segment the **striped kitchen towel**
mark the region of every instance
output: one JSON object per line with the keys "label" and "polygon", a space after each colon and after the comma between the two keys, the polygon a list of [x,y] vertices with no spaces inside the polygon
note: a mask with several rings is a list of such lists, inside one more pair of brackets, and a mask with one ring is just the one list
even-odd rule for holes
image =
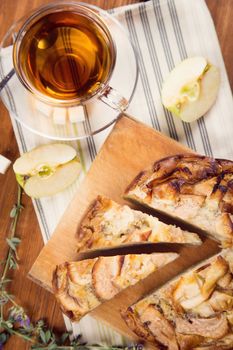
{"label": "striped kitchen towel", "polygon": [[[156,0],[124,7],[110,11],[124,26],[129,32],[131,39],[137,50],[139,67],[139,79],[136,91],[128,112],[143,122],[149,125],[200,153],[217,157],[232,159],[233,155],[233,140],[232,136],[233,124],[233,111],[232,96],[214,26],[208,10],[204,0],[189,1],[185,0]],[[172,68],[184,58],[200,54],[221,69],[221,84],[219,96],[214,106],[206,116],[191,124],[185,124],[162,107],[160,95],[162,83]],[[89,168],[99,149],[110,130],[109,129],[85,141],[76,143],[77,149],[82,161],[83,173],[78,181],[64,192],[53,197],[33,201],[45,243],[50,238],[63,213],[78,187],[80,182],[85,175],[85,171]],[[118,334],[90,317],[86,316],[77,324],[72,324],[66,319],[67,327],[77,333],[82,333],[84,338],[91,342],[105,342],[113,344],[120,344],[126,341]],[[24,152],[37,145],[48,141],[25,130],[12,118],[13,125],[20,151]],[[14,100],[14,92],[9,90],[9,98]],[[120,77],[125,85],[124,77]]]}

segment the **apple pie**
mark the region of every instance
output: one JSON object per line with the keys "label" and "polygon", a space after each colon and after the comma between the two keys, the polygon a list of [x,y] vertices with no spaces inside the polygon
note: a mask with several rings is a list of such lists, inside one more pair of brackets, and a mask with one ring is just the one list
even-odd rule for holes
{"label": "apple pie", "polygon": [[212,258],[199,265],[199,267],[192,270],[177,278],[160,289],[129,307],[127,310],[122,312],[122,316],[129,327],[133,331],[141,338],[154,343],[159,349],[178,350],[188,350],[192,349],[207,350],[233,349],[233,250],[223,252],[219,255]]}
{"label": "apple pie", "polygon": [[125,198],[132,200],[189,223],[207,232],[213,238],[219,241],[223,248],[232,247],[233,241],[233,162],[229,160],[223,160],[191,154],[171,156],[155,162],[151,168],[140,173],[133,181],[127,189],[125,194]]}
{"label": "apple pie", "polygon": [[121,255],[110,257],[100,257],[93,259],[89,259],[76,262],[66,262],[58,266],[54,272],[53,283],[53,290],[62,310],[68,317],[74,321],[80,320],[84,315],[91,311],[103,302],[112,298],[118,293],[124,289],[136,283],[158,269],[177,258],[178,254],[174,253],[152,253],[154,254],[125,255]]}
{"label": "apple pie", "polygon": [[89,249],[117,247],[122,245],[131,243],[156,242],[173,242],[180,243],[201,244],[201,240],[197,234],[182,230],[178,227],[172,225],[168,225],[158,220],[157,218],[137,210],[132,209],[126,205],[121,205],[109,199],[99,195],[96,200],[91,205],[81,223],[78,233],[78,252],[85,251]]}

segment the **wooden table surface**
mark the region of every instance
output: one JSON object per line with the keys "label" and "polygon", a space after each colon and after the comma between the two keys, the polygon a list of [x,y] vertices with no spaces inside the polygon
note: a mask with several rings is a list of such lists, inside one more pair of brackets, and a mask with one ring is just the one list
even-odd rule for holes
{"label": "wooden table surface", "polygon": [[[40,231],[31,201],[27,196],[23,196],[23,203],[26,207],[22,213],[18,228],[18,234],[22,240],[19,250],[20,266],[19,270],[13,274],[13,281],[11,285],[11,292],[17,296],[17,301],[22,304],[34,320],[45,318],[51,327],[55,327],[60,330],[64,330],[64,324],[62,316],[52,295],[47,292],[27,279],[27,273],[38,255],[43,245],[42,237]],[[206,0],[214,21],[219,39],[227,71],[231,86],[233,89],[233,28],[232,24],[233,12],[233,0]],[[17,187],[12,168],[10,168],[5,175],[0,175],[0,240],[0,260],[4,259],[7,249],[5,242],[9,228],[10,223],[9,218],[9,213],[16,199]],[[29,10],[37,6],[52,1],[50,0],[0,0],[0,41],[11,24]],[[17,145],[7,111],[0,100],[0,154],[4,155],[12,161],[16,159],[19,154]],[[85,1],[106,9],[131,3],[138,2],[133,0],[95,0],[91,1]],[[18,339],[12,338],[5,347],[4,349],[8,350],[15,349],[20,350],[29,348],[25,343]]]}

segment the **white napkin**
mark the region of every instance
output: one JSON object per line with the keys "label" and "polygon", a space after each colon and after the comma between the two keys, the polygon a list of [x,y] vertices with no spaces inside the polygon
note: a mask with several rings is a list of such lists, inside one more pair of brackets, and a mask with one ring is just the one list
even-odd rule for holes
{"label": "white napkin", "polygon": [[[132,40],[138,52],[140,74],[137,88],[128,112],[143,122],[186,145],[200,153],[232,160],[233,154],[233,140],[232,136],[233,124],[233,112],[232,96],[214,26],[207,7],[204,0],[189,1],[185,0],[156,0],[145,3],[135,4],[110,11],[128,30]],[[216,103],[206,116],[191,124],[182,123],[179,119],[172,116],[169,112],[165,111],[161,103],[160,92],[162,82],[172,68],[184,58],[200,54],[221,69],[221,87]],[[64,192],[53,197],[33,201],[45,244],[51,236],[62,215],[77,189],[82,178],[92,162],[110,130],[109,129],[89,139],[75,144],[79,154],[82,158],[84,172],[78,181]],[[120,344],[126,342],[123,337],[89,316],[85,316],[78,324],[72,324],[66,319],[67,327],[73,330],[75,334],[82,333],[86,341],[93,342],[105,342],[111,344]],[[15,134],[19,146],[20,152],[24,152],[39,144],[49,141],[27,131],[11,117]],[[14,91],[9,91],[9,99],[14,99]],[[125,84],[124,75],[118,78]]]}

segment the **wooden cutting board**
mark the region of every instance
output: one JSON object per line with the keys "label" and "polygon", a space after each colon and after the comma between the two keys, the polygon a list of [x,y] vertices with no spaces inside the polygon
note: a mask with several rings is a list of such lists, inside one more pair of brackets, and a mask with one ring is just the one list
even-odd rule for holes
{"label": "wooden cutting board", "polygon": [[[99,193],[121,203],[126,203],[122,198],[124,191],[133,178],[143,169],[151,165],[154,161],[170,155],[194,152],[189,149],[149,127],[126,115],[122,115],[116,123],[111,133],[102,147],[83,182],[64,214],[51,239],[43,249],[29,272],[30,278],[50,291],[52,275],[56,265],[68,261],[77,260],[76,246],[77,242],[76,234],[81,219],[91,202]],[[202,246],[197,248],[183,248],[180,257],[157,272],[153,273],[144,280],[122,292],[110,301],[105,303],[94,310],[92,315],[132,339],[137,340],[136,336],[129,330],[120,316],[119,310],[124,309],[131,304],[194,264],[218,252],[218,248],[216,242],[206,238]]]}

